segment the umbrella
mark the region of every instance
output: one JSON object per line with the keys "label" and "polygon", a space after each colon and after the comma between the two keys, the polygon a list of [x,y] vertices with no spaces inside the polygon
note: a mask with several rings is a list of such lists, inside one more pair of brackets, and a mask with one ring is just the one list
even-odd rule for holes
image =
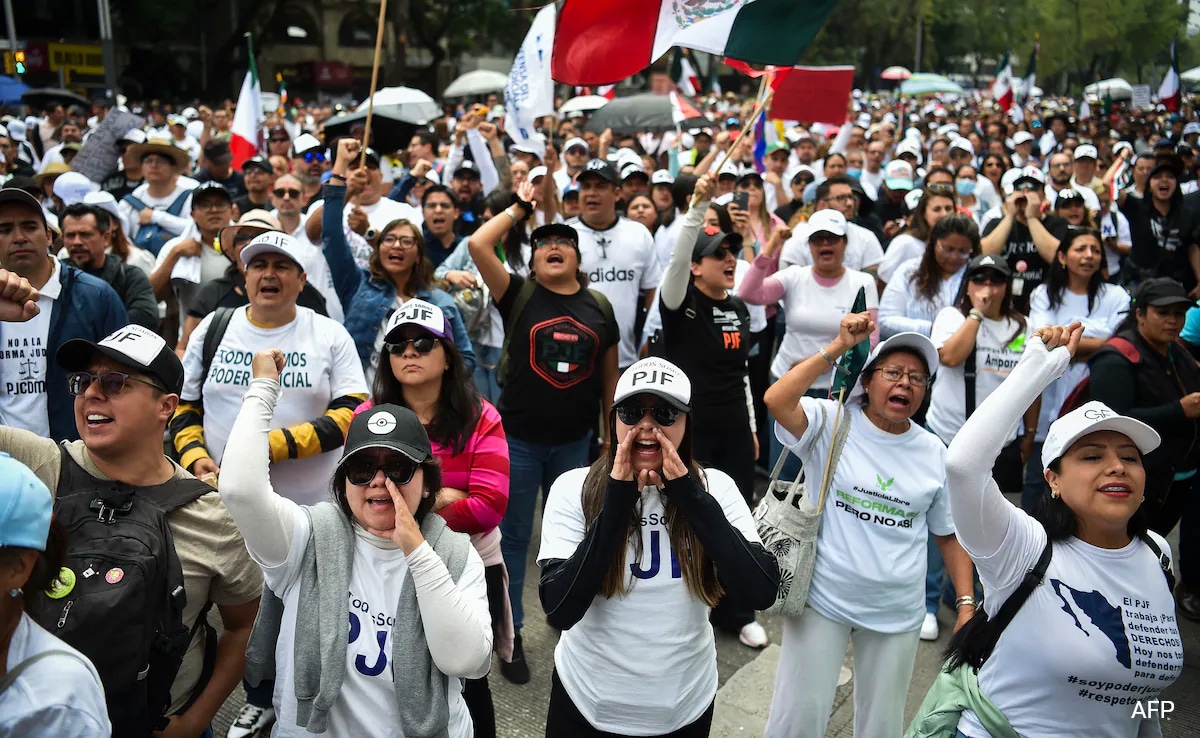
{"label": "umbrella", "polygon": [[486,70],[474,70],[457,77],[443,92],[443,97],[463,97],[503,91],[508,83],[508,76],[502,73]]}
{"label": "umbrella", "polygon": [[0,103],[7,104],[20,103],[22,95],[30,89],[29,87],[19,80],[11,77],[4,76],[0,76]]}
{"label": "umbrella", "polygon": [[1118,78],[1111,78],[1092,83],[1084,88],[1084,95],[1097,100],[1109,95],[1114,100],[1131,100],[1133,96],[1132,86],[1125,80]]}
{"label": "umbrella", "polygon": [[[417,130],[426,129],[429,118],[416,119],[407,113],[405,106],[392,105],[376,106],[373,115],[371,133],[371,145],[380,153],[392,152],[406,147]],[[327,138],[351,134],[355,125],[365,125],[367,109],[359,109],[352,113],[344,114],[327,121],[325,127]]]}
{"label": "umbrella", "polygon": [[647,93],[614,100],[595,112],[587,124],[587,129],[600,133],[609,128],[615,133],[664,132],[674,130],[678,127],[700,127],[713,125],[712,121],[699,113],[695,106],[683,98],[679,97],[682,113],[687,119],[677,125],[669,96]]}
{"label": "umbrella", "polygon": [[1185,82],[1193,84],[1200,83],[1200,66],[1189,69],[1180,74],[1180,78]]}
{"label": "umbrella", "polygon": [[944,93],[963,95],[963,90],[961,86],[942,75],[918,73],[903,81],[900,86],[900,92],[905,95],[919,95]]}
{"label": "umbrella", "polygon": [[885,69],[880,75],[881,79],[890,80],[906,80],[913,76],[911,71],[902,66],[892,66]]}
{"label": "umbrella", "polygon": [[[373,98],[376,111],[385,106],[402,106],[405,119],[410,119],[423,125],[432,119],[439,117],[441,110],[437,103],[427,94],[422,90],[400,86],[380,89],[375,92]],[[366,112],[369,102],[365,101],[356,108],[356,112]]]}
{"label": "umbrella", "polygon": [[580,114],[595,111],[607,105],[611,100],[601,95],[585,95],[572,98],[562,105],[558,112],[565,118],[576,114]]}
{"label": "umbrella", "polygon": [[86,98],[69,90],[60,88],[39,88],[26,90],[21,96],[21,101],[32,108],[39,109],[55,104],[61,104],[65,106],[75,105],[88,106],[89,102]]}

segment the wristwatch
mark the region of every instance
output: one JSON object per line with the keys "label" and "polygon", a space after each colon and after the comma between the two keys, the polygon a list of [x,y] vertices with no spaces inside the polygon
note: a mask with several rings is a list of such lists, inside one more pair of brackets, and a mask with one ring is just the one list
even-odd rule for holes
{"label": "wristwatch", "polygon": [[984,316],[980,310],[972,308],[968,313],[968,317],[974,319],[980,323],[984,320]]}
{"label": "wristwatch", "polygon": [[377,234],[376,230],[372,227],[369,227],[363,235],[363,237],[368,241],[372,241],[376,238]]}

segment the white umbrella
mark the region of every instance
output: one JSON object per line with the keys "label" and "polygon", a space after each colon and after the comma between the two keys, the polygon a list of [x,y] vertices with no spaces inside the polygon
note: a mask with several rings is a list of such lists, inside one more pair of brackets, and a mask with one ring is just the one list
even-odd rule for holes
{"label": "white umbrella", "polygon": [[564,103],[559,110],[560,115],[565,117],[573,114],[591,112],[600,109],[610,102],[609,98],[599,95],[585,95],[573,98]]}
{"label": "white umbrella", "polygon": [[1183,81],[1191,83],[1196,83],[1200,82],[1200,66],[1184,71],[1180,76]]}
{"label": "white umbrella", "polygon": [[[427,105],[432,106],[431,111],[424,117],[431,118],[437,118],[440,112],[440,108],[437,104],[428,94],[421,90],[402,86],[381,89],[376,91],[373,97],[375,107],[377,108],[388,105]],[[368,105],[366,100],[357,107],[355,111],[365,111]]]}
{"label": "white umbrella", "polygon": [[502,73],[486,70],[474,70],[457,77],[443,92],[443,97],[462,97],[503,91],[508,81],[508,75]]}
{"label": "white umbrella", "polygon": [[1084,88],[1084,95],[1093,98],[1099,99],[1109,95],[1115,100],[1132,100],[1133,92],[1132,86],[1125,80],[1118,78],[1111,78],[1092,83]]}

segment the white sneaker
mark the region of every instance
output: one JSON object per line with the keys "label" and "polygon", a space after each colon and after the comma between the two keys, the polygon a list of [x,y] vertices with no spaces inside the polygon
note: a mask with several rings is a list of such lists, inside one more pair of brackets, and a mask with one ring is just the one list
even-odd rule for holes
{"label": "white sneaker", "polygon": [[227,738],[249,738],[256,735],[261,731],[267,728],[275,722],[275,710],[271,708],[264,708],[249,704],[245,704],[227,734]]}
{"label": "white sneaker", "polygon": [[939,636],[939,624],[935,613],[927,613],[924,618],[920,633],[920,640],[927,641],[936,641]]}
{"label": "white sneaker", "polygon": [[758,649],[763,648],[769,644],[769,639],[763,627],[756,621],[752,621],[743,627],[739,634],[739,639],[741,643],[751,648]]}

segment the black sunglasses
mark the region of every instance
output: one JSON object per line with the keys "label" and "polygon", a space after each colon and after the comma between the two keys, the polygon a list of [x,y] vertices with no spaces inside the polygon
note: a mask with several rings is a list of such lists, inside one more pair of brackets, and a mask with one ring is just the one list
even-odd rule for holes
{"label": "black sunglasses", "polygon": [[290,138],[270,138],[269,141],[271,143],[290,143]]}
{"label": "black sunglasses", "polygon": [[398,355],[404,353],[410,343],[419,354],[429,354],[439,342],[439,339],[429,336],[422,336],[417,338],[402,339],[396,342],[384,342],[384,349],[390,353]]}
{"label": "black sunglasses", "polygon": [[299,199],[302,194],[301,190],[290,188],[277,188],[273,190],[274,196],[281,199],[286,197],[290,197],[293,199]]}
{"label": "black sunglasses", "polygon": [[720,261],[724,261],[731,254],[736,257],[737,253],[734,249],[728,248],[724,246],[720,246],[709,254],[706,256],[711,256]]}
{"label": "black sunglasses", "polygon": [[102,393],[106,396],[116,396],[122,391],[129,381],[137,382],[151,387],[165,393],[171,393],[165,388],[152,382],[131,376],[125,373],[113,371],[97,375],[86,372],[77,372],[67,375],[67,387],[70,394],[77,397],[84,395],[95,381],[99,381]]}
{"label": "black sunglasses", "polygon": [[383,470],[385,476],[398,486],[409,483],[415,474],[418,465],[405,457],[397,455],[389,458],[380,465],[372,456],[361,455],[352,457],[346,462],[343,467],[347,481],[357,486],[366,486],[370,484],[379,470]]}
{"label": "black sunglasses", "polygon": [[657,404],[648,407],[637,403],[623,403],[616,407],[617,418],[623,423],[630,426],[638,424],[647,412],[651,413],[654,422],[663,427],[668,427],[674,424],[683,412],[671,405]]}
{"label": "black sunglasses", "polygon": [[954,185],[947,183],[926,183],[925,190],[929,193],[935,195],[953,195],[955,191]]}
{"label": "black sunglasses", "polygon": [[970,277],[970,282],[978,286],[987,285],[992,285],[1001,286],[1007,284],[1007,279],[997,272],[991,273],[978,273]]}

